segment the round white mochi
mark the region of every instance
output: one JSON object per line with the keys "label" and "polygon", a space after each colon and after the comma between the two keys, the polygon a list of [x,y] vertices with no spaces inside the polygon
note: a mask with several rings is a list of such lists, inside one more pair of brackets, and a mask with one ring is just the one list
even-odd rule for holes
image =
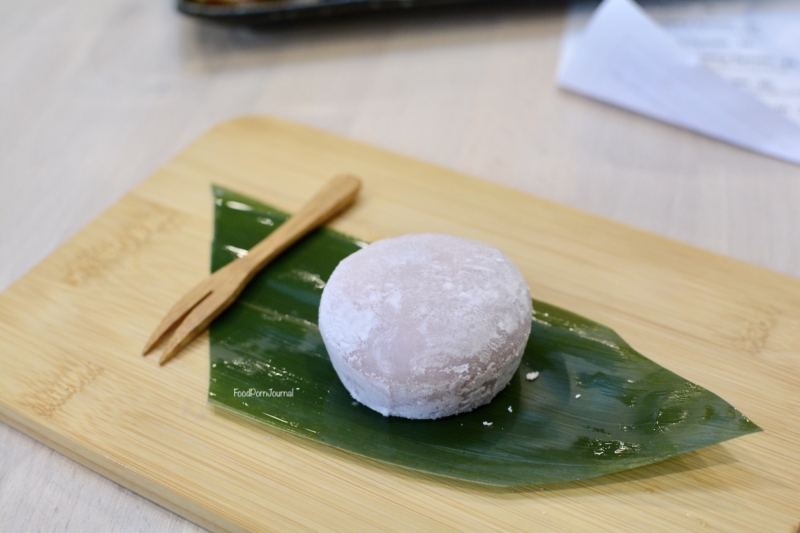
{"label": "round white mochi", "polygon": [[334,367],[344,385],[356,400],[382,414],[417,419],[433,419],[470,411],[487,403],[508,384],[519,365],[531,328],[532,306],[528,287],[520,272],[499,249],[479,242],[443,234],[416,234],[378,241],[343,260],[333,272],[323,292],[319,312],[319,328]]}

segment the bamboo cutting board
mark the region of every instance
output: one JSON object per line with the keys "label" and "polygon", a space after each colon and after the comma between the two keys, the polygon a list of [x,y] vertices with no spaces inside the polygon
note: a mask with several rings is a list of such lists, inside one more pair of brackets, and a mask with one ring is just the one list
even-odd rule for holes
{"label": "bamboo cutting board", "polygon": [[[706,531],[797,531],[800,522],[800,281],[426,164],[307,128],[270,118],[242,118],[223,124],[204,136],[135,189],[0,296],[0,416],[5,421],[106,476],[212,530],[331,530]],[[270,429],[253,427],[219,414],[207,405],[208,337],[198,339],[166,367],[139,355],[147,336],[175,300],[208,273],[212,223],[211,183],[223,185],[292,212],[328,177],[343,170],[360,175],[366,182],[359,201],[333,227],[369,241],[410,232],[447,232],[484,241],[505,250],[525,275],[534,297],[571,310],[612,327],[640,351],[662,365],[724,397],[766,431],[649,466],[589,481],[519,489],[487,488],[392,467]]]}

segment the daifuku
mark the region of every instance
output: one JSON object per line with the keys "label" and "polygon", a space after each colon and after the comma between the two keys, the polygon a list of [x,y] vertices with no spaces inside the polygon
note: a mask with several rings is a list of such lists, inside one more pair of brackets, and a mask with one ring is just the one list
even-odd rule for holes
{"label": "daifuku", "polygon": [[319,328],[333,365],[341,380],[355,400],[385,415],[419,419],[433,419],[467,412],[487,403],[508,384],[519,366],[531,329],[532,306],[528,286],[518,269],[498,248],[476,241],[444,234],[414,234],[378,241],[340,261],[323,290],[319,312]]}

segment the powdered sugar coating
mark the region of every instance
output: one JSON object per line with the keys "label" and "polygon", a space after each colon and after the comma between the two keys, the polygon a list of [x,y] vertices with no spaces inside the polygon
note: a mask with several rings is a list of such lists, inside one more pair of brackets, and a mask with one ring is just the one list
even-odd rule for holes
{"label": "powdered sugar coating", "polygon": [[507,385],[518,367],[530,332],[532,308],[529,290],[520,272],[499,249],[479,242],[444,234],[415,234],[379,241],[349,256],[336,267],[323,292],[319,314],[320,331],[334,367],[345,386],[355,399],[382,414],[417,419],[432,419],[470,411],[488,402]]}

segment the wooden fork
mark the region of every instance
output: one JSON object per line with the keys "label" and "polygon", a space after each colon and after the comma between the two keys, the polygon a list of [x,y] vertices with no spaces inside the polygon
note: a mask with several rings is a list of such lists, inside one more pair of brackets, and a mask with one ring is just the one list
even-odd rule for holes
{"label": "wooden fork", "polygon": [[159,362],[162,366],[200,333],[233,302],[252,278],[268,263],[306,234],[349,205],[355,198],[361,186],[360,180],[353,175],[341,175],[331,179],[311,200],[267,237],[250,249],[248,253],[220,269],[192,289],[176,303],[163,319],[147,341],[142,354],[147,355],[171,330],[175,329],[162,354]]}

